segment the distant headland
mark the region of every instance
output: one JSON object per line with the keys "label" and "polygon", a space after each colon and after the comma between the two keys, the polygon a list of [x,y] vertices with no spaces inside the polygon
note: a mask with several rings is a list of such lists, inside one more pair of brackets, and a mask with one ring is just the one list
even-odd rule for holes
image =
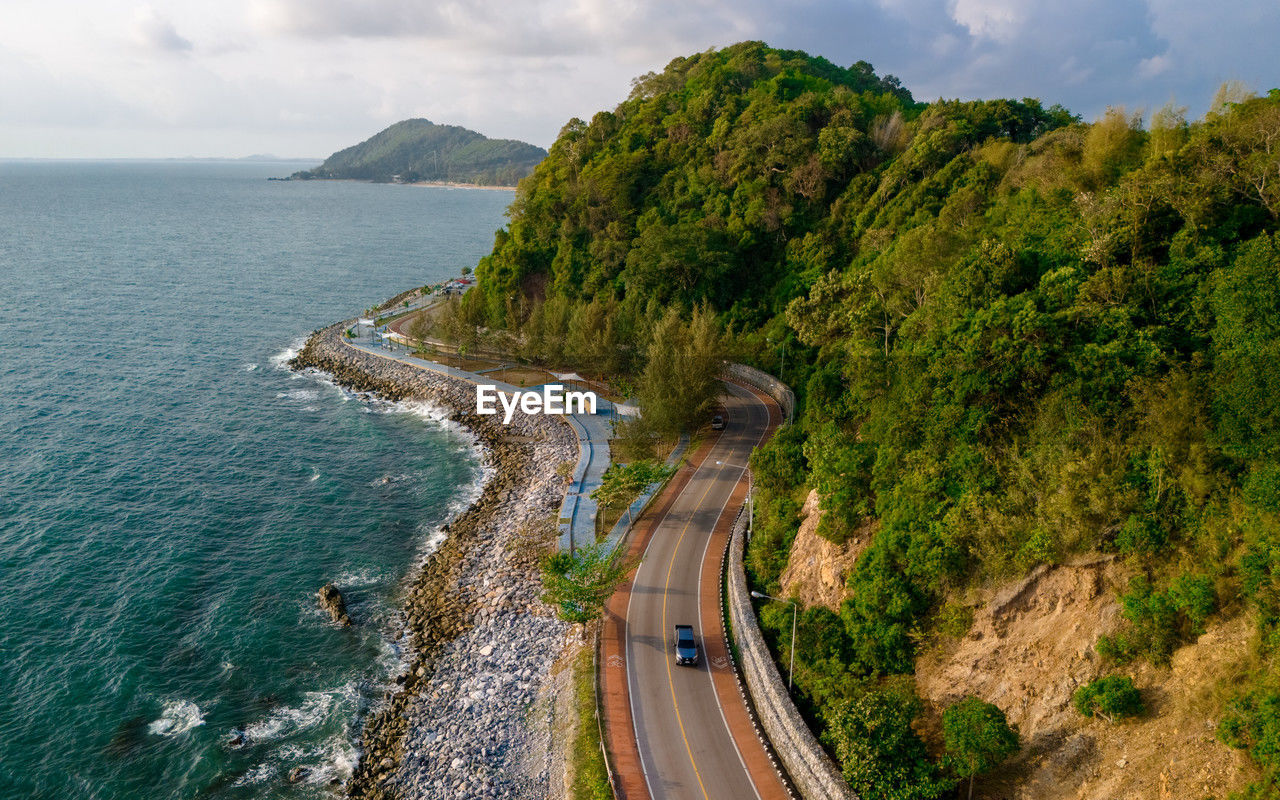
{"label": "distant headland", "polygon": [[289,180],[342,179],[408,183],[437,183],[449,185],[513,186],[530,172],[548,153],[541,148],[521,141],[502,139],[490,139],[479,133],[457,126],[435,124],[425,119],[415,118],[396,123],[363,142],[335,153],[314,169],[292,173]]}

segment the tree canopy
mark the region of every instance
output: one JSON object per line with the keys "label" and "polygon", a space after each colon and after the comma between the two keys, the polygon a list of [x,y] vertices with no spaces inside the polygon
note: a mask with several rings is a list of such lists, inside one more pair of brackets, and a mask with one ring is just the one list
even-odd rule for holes
{"label": "tree canopy", "polygon": [[[893,77],[880,77],[863,61],[846,68],[805,54],[747,42],[674,60],[662,72],[643,76],[617,108],[567,123],[545,160],[520,185],[507,225],[476,269],[481,285],[463,301],[477,322],[517,330],[567,331],[578,313],[583,336],[526,335],[524,341],[590,355],[593,341],[611,341],[626,369],[669,387],[680,364],[651,342],[677,340],[663,317],[704,309],[728,332],[726,352],[779,375],[796,389],[801,404],[796,427],[760,449],[756,530],[745,557],[752,581],[776,592],[807,491],[817,489],[823,514],[818,533],[837,543],[866,536],[837,618],[812,618],[833,642],[818,662],[797,651],[799,689],[815,724],[830,731],[847,724],[865,682],[913,671],[917,648],[945,604],[972,585],[1011,578],[1082,552],[1115,553],[1139,578],[1123,596],[1125,628],[1100,645],[1109,658],[1164,661],[1226,608],[1257,607],[1267,659],[1280,641],[1280,529],[1280,244],[1280,94],[1225,93],[1199,121],[1170,106],[1149,118],[1115,107],[1091,123],[1034,99],[918,102]],[[876,763],[852,745],[844,752],[862,766]]]}

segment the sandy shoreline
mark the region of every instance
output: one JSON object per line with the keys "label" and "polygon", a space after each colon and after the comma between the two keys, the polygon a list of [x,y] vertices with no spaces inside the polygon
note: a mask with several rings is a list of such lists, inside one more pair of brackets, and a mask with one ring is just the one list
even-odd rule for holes
{"label": "sandy shoreline", "polygon": [[404,182],[381,181],[347,178],[308,178],[302,179],[290,177],[272,179],[283,181],[316,181],[373,183],[377,184],[468,189],[473,189],[503,191],[515,191],[518,187],[505,185],[485,185],[461,182],[443,181],[426,181]]}
{"label": "sandy shoreline", "polygon": [[492,474],[476,502],[447,526],[448,536],[404,587],[404,630],[413,650],[409,669],[366,722],[360,743],[361,758],[345,790],[348,798],[555,797],[563,769],[553,736],[554,725],[534,710],[553,708],[554,679],[550,669],[571,638],[570,629],[539,599],[538,558],[555,541],[555,517],[565,490],[565,481],[554,474],[558,464],[577,460],[577,446],[570,428],[552,417],[517,415],[509,426],[465,411],[474,406],[474,387],[469,383],[365,353],[345,344],[339,337],[347,322],[315,332],[291,365],[294,369],[313,368],[327,372],[337,384],[359,391],[371,391],[389,400],[420,399],[448,410],[452,419],[472,431],[480,441]]}
{"label": "sandy shoreline", "polygon": [[417,186],[428,186],[452,188],[479,189],[486,190],[509,191],[514,191],[518,188],[514,186],[490,185],[483,185],[457,182],[435,181],[419,181],[404,184],[402,185]]}

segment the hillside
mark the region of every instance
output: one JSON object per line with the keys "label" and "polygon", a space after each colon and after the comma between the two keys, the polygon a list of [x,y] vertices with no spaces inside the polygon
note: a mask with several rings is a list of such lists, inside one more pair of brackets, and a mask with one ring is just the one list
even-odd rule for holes
{"label": "hillside", "polygon": [[[1144,118],[1117,108],[1091,123],[1034,99],[920,103],[892,77],[750,42],[674,60],[662,73],[641,77],[627,100],[587,121],[572,119],[526,182],[459,312],[470,324],[505,328],[527,341],[568,341],[555,359],[584,364],[604,341],[623,348],[620,368],[639,375],[637,359],[667,308],[708,308],[731,333],[731,355],[782,376],[801,397],[799,418],[753,457],[758,514],[747,557],[750,577],[765,593],[830,598],[833,592],[783,586],[806,499],[816,492],[806,539],[819,535],[850,557],[836,609],[815,603],[801,612],[795,675],[802,707],[863,796],[942,797],[965,775],[931,719],[966,691],[997,705],[1019,696],[1044,706],[1001,709],[1011,719],[1052,719],[1113,730],[1193,717],[1210,733],[1158,754],[1175,770],[1180,746],[1217,748],[1214,763],[1231,764],[1234,747],[1253,764],[1223,788],[1255,780],[1257,796],[1275,796],[1280,758],[1280,400],[1280,90],[1259,98],[1227,86],[1200,121],[1171,106]],[[1037,571],[1107,558],[1118,578],[1077,610],[1029,601],[990,624],[1011,625],[1045,655],[1032,674],[996,656],[1000,637],[970,635],[992,618],[985,604]],[[1088,720],[1070,704],[1075,681],[1133,677],[1147,709],[1137,722]],[[1003,792],[1026,778],[1030,758],[1057,758],[1063,741],[1038,738],[993,779]],[[1186,651],[1252,629],[1250,644],[1221,650],[1211,671],[1176,672]],[[938,658],[954,649],[1006,673],[963,683]],[[789,655],[790,607],[772,603],[760,615],[784,663]],[[1061,619],[1080,633],[1067,662],[1037,632],[1055,633]],[[1174,675],[1195,675],[1194,709],[1166,702]],[[997,693],[1056,673],[1055,692]],[[1073,755],[1085,770],[1108,771],[1100,747]],[[787,574],[831,578],[806,559]],[[925,686],[915,673],[930,658]]]}
{"label": "hillside", "polygon": [[405,182],[436,181],[511,186],[524,177],[545,157],[546,151],[533,145],[513,140],[489,139],[481,134],[458,126],[438,125],[424,119],[409,119],[394,124],[365,141],[335,153],[314,169],[295,173],[293,179],[349,179],[379,181],[398,179]]}

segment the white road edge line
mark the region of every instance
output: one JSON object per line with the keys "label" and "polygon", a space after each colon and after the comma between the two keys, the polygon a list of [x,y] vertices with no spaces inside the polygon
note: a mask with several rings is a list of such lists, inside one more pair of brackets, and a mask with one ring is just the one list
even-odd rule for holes
{"label": "white road edge line", "polygon": [[[627,674],[628,700],[631,709],[634,735],[647,790],[651,800],[657,800],[658,796],[654,792],[650,778],[637,720],[636,703],[635,671],[632,667],[633,641],[630,622],[631,616],[631,605],[636,594],[633,590],[629,595],[625,621],[626,625],[626,660],[624,666]],[[704,467],[711,456],[710,450],[706,459],[694,470],[685,486],[672,502],[670,506],[653,528],[655,533],[668,519],[678,500],[693,482]],[[641,563],[636,572],[636,578],[633,582],[633,587],[639,583],[640,572],[647,562],[648,552],[656,540],[656,536],[651,536],[641,556]],[[665,648],[665,631],[660,631],[660,636]],[[722,434],[712,448],[713,450],[723,436]]]}
{"label": "white road edge line", "polygon": [[[712,695],[715,700],[727,733],[728,737],[734,748],[747,779],[757,800],[763,800],[753,779],[727,721],[727,717],[715,686],[711,667],[708,663],[707,675],[711,686]],[[704,633],[704,639],[706,630],[702,617],[702,607],[701,602],[703,586],[702,577],[712,536],[708,535],[699,567],[698,592],[699,601],[698,606],[699,627]],[[713,523],[713,528],[718,523],[736,488],[738,482],[735,482]],[[768,429],[768,411],[766,406],[765,426],[752,449],[758,447]],[[752,408],[765,405],[747,390],[746,395],[747,399],[754,401],[754,405],[747,407]],[[725,630],[725,646],[727,651],[731,647]],[[723,596],[720,596],[720,602],[723,603]],[[730,466],[725,464],[721,470]]]}

